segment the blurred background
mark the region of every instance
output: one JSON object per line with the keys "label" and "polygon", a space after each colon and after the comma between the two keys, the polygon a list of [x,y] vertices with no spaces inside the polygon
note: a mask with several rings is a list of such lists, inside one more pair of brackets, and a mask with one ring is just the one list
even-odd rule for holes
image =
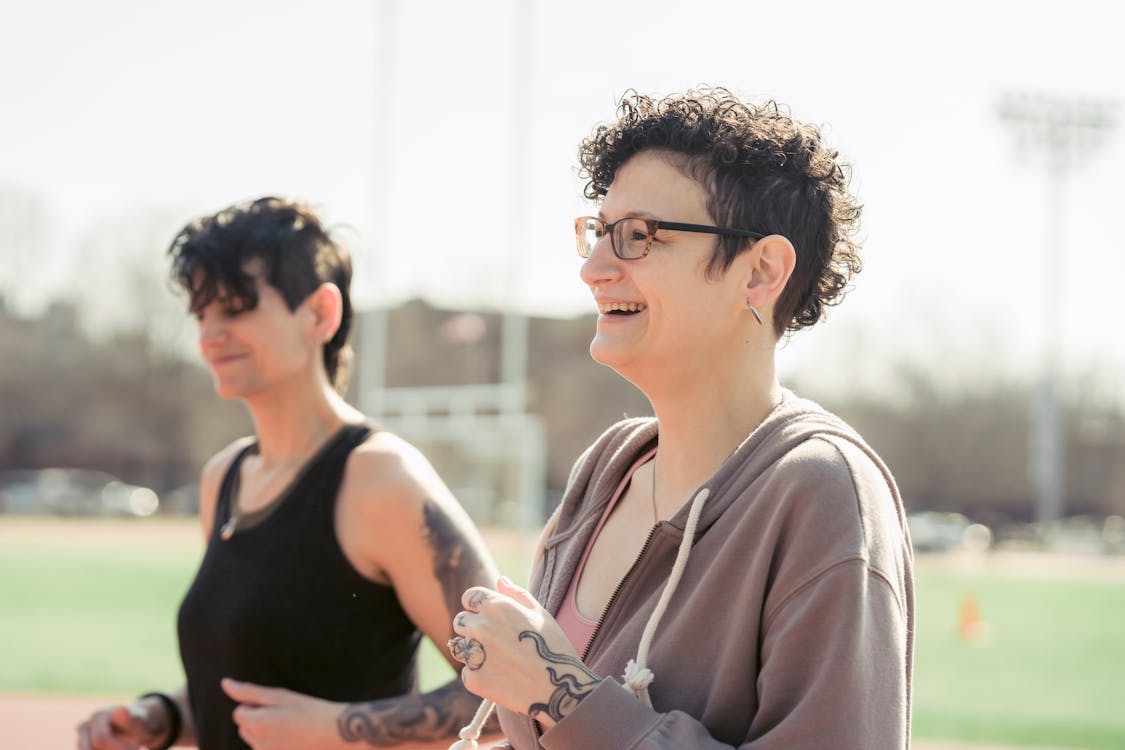
{"label": "blurred background", "polygon": [[243,199],[276,193],[311,201],[353,249],[359,319],[351,400],[425,449],[518,579],[537,526],[557,501],[576,454],[615,419],[650,411],[639,391],[587,358],[593,305],[579,278],[570,220],[589,211],[575,170],[577,145],[630,88],[656,95],[714,83],[756,100],[777,99],[799,119],[817,123],[854,169],[853,187],[864,204],[865,267],[848,298],[822,324],[785,342],[780,357],[783,382],[849,419],[890,464],[903,492],[920,561],[915,730],[919,740],[1078,748],[1125,748],[1125,535],[1125,341],[1119,284],[1125,276],[1125,237],[1118,229],[1125,151],[1125,8],[1107,2],[760,2],[344,0],[290,6],[262,0],[0,2],[0,592],[0,718],[34,715],[27,699],[68,706],[73,696],[125,696],[178,678],[172,615],[198,559],[196,476],[206,457],[251,427],[240,406],[217,400],[194,349],[194,326],[166,279],[165,247],[185,221]]}

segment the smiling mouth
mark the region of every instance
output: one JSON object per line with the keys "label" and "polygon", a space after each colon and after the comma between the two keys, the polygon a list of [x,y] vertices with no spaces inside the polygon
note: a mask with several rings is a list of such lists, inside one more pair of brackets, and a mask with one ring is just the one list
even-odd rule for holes
{"label": "smiling mouth", "polygon": [[648,307],[642,303],[628,303],[617,302],[613,303],[598,304],[599,313],[606,315],[632,315],[645,310]]}

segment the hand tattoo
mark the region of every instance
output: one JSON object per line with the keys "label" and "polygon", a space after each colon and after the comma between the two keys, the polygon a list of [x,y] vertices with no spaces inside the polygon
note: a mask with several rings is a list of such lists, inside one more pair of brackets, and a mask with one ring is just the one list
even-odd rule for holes
{"label": "hand tattoo", "polygon": [[469,608],[473,610],[477,610],[481,604],[489,598],[489,593],[484,590],[477,590],[472,593],[469,598],[468,603]]}
{"label": "hand tattoo", "polygon": [[465,619],[469,613],[465,611],[461,611],[456,617],[454,623],[459,627],[465,627]]}
{"label": "hand tattoo", "polygon": [[552,684],[556,687],[549,697],[547,703],[532,703],[527,713],[534,718],[538,713],[543,713],[557,722],[572,711],[576,706],[600,684],[601,678],[592,672],[577,658],[551,651],[540,634],[533,631],[524,631],[519,634],[519,640],[531,640],[540,658],[550,663],[570,666],[578,670],[579,676],[569,672],[560,673],[553,667],[547,665],[546,670]]}
{"label": "hand tattoo", "polygon": [[464,664],[471,670],[478,670],[484,665],[486,654],[482,644],[478,640],[455,637],[449,641],[448,645],[453,658]]}

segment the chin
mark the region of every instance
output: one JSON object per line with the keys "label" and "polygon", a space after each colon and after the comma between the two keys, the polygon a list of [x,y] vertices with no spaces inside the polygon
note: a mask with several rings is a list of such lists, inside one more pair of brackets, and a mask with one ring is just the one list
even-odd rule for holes
{"label": "chin", "polygon": [[589,349],[590,356],[595,362],[613,369],[623,376],[627,377],[622,368],[626,367],[631,358],[618,343],[616,346],[613,342],[601,341],[596,336],[591,343]]}
{"label": "chin", "polygon": [[220,399],[227,400],[237,400],[241,395],[239,392],[232,388],[220,386],[215,386],[215,393]]}
{"label": "chin", "polygon": [[216,395],[223,400],[236,400],[245,396],[245,388],[238,384],[216,377],[213,380],[213,385]]}

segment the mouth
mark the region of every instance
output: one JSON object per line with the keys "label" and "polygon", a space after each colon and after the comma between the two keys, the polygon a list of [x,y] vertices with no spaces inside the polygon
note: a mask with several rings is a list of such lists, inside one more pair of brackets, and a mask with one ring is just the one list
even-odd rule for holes
{"label": "mouth", "polygon": [[619,302],[613,302],[598,304],[599,313],[603,315],[618,316],[630,316],[642,312],[647,309],[647,305],[641,303]]}
{"label": "mouth", "polygon": [[229,355],[209,358],[209,363],[212,367],[216,367],[228,364],[234,362],[243,358],[243,355],[237,354]]}

